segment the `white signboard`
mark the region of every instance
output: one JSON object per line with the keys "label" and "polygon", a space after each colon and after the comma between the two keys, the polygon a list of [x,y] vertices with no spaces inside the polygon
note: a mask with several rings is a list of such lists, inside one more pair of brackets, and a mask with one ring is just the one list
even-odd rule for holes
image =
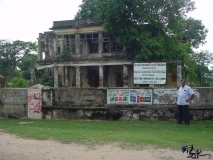
{"label": "white signboard", "polygon": [[165,84],[166,82],[166,62],[154,62],[150,63],[134,63],[134,84]]}

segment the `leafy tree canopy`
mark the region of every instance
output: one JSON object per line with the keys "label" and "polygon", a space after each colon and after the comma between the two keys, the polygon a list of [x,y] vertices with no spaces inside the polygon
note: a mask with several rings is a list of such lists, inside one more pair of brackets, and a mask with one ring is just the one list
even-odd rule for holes
{"label": "leafy tree canopy", "polygon": [[[116,37],[117,41],[124,45],[126,47],[127,53],[131,52],[130,58],[134,58],[138,54],[142,54],[143,60],[149,60],[155,58],[163,58],[163,53],[165,50],[164,44],[162,40],[175,37],[182,36],[182,29],[180,26],[180,21],[183,16],[188,12],[194,10],[194,3],[189,0],[170,0],[168,1],[150,0],[143,1],[139,0],[83,0],[83,4],[79,6],[81,9],[77,12],[76,18],[97,18],[103,22],[103,25],[106,31]],[[178,41],[179,39],[183,37],[179,37]]]}
{"label": "leafy tree canopy", "polygon": [[68,46],[64,47],[64,48],[60,54],[60,61],[65,62],[65,61],[69,61],[70,57],[70,51],[71,51],[69,46],[67,47]]}
{"label": "leafy tree canopy", "polygon": [[192,47],[196,48],[205,43],[206,35],[208,31],[202,23],[201,21],[190,18],[187,19],[185,15],[195,9],[195,3],[190,0],[83,0],[79,10],[74,19],[96,18],[101,21],[106,32],[114,36],[119,43],[125,46],[126,58],[128,58],[137,61],[155,61],[163,60],[167,61],[172,60],[181,60],[185,65],[191,67],[185,68],[186,73],[195,79],[196,75],[194,74],[195,62],[193,58],[193,52]]}
{"label": "leafy tree canopy", "polygon": [[195,69],[196,77],[196,79],[197,77],[196,82],[201,85],[199,86],[204,86],[202,85],[206,83],[205,82],[204,79],[205,81],[204,75],[206,74],[210,74],[211,76],[211,72],[208,68],[209,65],[213,63],[213,53],[211,53],[208,51],[202,51],[198,52],[195,52],[194,56],[193,57],[196,63]]}
{"label": "leafy tree canopy", "polygon": [[7,81],[6,84],[7,87],[16,88],[26,88],[30,87],[30,84],[24,79],[20,77],[17,77],[13,78],[11,82]]}
{"label": "leafy tree canopy", "polygon": [[12,41],[12,42],[8,40],[0,40],[0,60],[4,61],[7,63],[7,67],[11,78],[12,80],[14,76],[14,71],[16,70],[17,64],[18,62],[22,60],[25,55],[32,53],[35,51],[36,51],[37,47],[36,43],[20,41],[21,40]]}
{"label": "leafy tree canopy", "polygon": [[205,27],[200,20],[197,20],[193,18],[187,18],[189,19],[184,19],[182,20],[183,30],[183,40],[184,42],[188,42],[195,48],[199,48],[199,46],[204,44],[207,42],[205,41],[208,31]]}
{"label": "leafy tree canopy", "polygon": [[40,69],[42,70],[37,70],[36,75],[36,80],[33,85],[37,84],[41,84],[45,86],[49,86],[54,87],[54,77],[53,76],[49,76],[46,74],[44,69]]}
{"label": "leafy tree canopy", "polygon": [[36,65],[38,56],[35,54],[28,54],[24,56],[22,60],[17,63],[17,67],[19,68],[22,73],[23,77],[24,78],[28,80],[32,79],[31,78],[31,70],[34,69],[35,65]]}
{"label": "leafy tree canopy", "polygon": [[96,4],[94,0],[82,0],[82,4],[79,6],[80,8],[75,16],[76,21],[78,19],[94,18],[95,18],[96,10],[95,12],[96,8]]}

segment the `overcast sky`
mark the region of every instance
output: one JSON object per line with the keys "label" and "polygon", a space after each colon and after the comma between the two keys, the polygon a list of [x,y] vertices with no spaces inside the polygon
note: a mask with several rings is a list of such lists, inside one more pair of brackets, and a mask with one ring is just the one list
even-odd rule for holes
{"label": "overcast sky", "polygon": [[[39,33],[44,33],[42,32],[47,31],[53,26],[53,21],[68,20],[73,19],[79,8],[77,7],[81,4],[81,0],[21,0],[0,0],[0,39],[20,40],[25,41],[37,41]],[[201,50],[208,50],[213,53],[213,25],[212,21],[213,9],[213,0],[195,0],[197,9],[188,15],[197,19],[202,20],[203,23],[209,31],[207,37],[207,43],[203,46],[198,49]]]}

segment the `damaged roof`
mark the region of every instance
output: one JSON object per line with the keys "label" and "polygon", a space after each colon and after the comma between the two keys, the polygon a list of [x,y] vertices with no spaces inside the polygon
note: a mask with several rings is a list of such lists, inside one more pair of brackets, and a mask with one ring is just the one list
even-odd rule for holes
{"label": "damaged roof", "polygon": [[63,28],[81,27],[90,26],[102,25],[102,24],[99,20],[95,19],[94,19],[88,18],[90,19],[75,20],[71,20],[57,21],[53,21],[53,25],[52,28],[49,29],[51,30]]}

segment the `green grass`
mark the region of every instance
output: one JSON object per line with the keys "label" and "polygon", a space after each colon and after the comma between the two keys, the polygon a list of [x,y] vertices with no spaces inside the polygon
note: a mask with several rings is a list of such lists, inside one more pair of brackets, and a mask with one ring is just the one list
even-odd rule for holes
{"label": "green grass", "polygon": [[[179,149],[185,145],[193,144],[195,148],[199,148],[204,149],[213,150],[213,121],[191,121],[191,124],[189,126],[181,125],[174,124],[174,122],[168,121],[155,121],[151,120],[143,121],[103,121],[71,120],[68,121],[64,120],[37,120],[29,121],[31,120],[9,119],[0,119],[0,127],[4,132],[13,133],[18,136],[22,138],[27,138],[41,140],[56,140],[62,143],[77,143],[89,145],[100,144],[105,144],[114,142],[120,145],[120,146],[140,148],[150,146],[161,148]],[[20,124],[20,122],[25,122],[24,124]]]}

